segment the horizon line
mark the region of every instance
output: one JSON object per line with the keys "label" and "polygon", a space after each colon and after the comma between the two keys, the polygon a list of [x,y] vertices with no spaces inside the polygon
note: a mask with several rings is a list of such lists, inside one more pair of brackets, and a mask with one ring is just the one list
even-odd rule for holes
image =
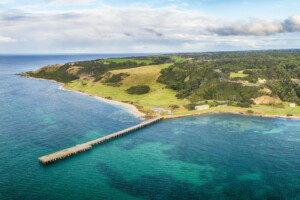
{"label": "horizon line", "polygon": [[172,54],[180,54],[199,53],[209,53],[228,52],[251,52],[270,51],[294,51],[292,50],[300,51],[300,47],[298,48],[291,48],[265,49],[261,49],[237,50],[229,50],[209,51],[193,51],[165,52],[138,52],[140,53],[135,52],[123,53],[125,52],[106,53],[92,53],[94,52],[88,53],[61,53],[63,52],[57,53],[0,53],[0,56],[4,56],[25,55],[110,55],[121,54],[125,55],[134,54],[146,54],[153,55]]}

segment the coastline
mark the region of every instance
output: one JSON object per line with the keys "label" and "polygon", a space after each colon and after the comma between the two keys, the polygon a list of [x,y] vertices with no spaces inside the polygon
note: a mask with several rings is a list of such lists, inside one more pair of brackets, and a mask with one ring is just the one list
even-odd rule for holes
{"label": "coastline", "polygon": [[271,115],[255,113],[251,114],[246,112],[228,111],[206,111],[208,112],[196,113],[185,114],[175,115],[170,115],[164,116],[165,121],[166,120],[180,118],[198,116],[204,115],[219,114],[231,114],[249,116],[255,117],[272,118],[289,119],[300,120],[300,116],[294,116],[276,115]]}
{"label": "coastline", "polygon": [[[258,117],[270,118],[291,119],[296,120],[300,120],[300,116],[293,116],[279,115],[275,115],[256,113],[249,113],[241,111],[223,111],[209,110],[205,112],[195,113],[180,114],[174,115],[167,115],[163,116],[165,121],[166,120],[179,118],[188,117],[205,115],[214,114],[233,114],[249,116]],[[147,116],[146,114],[142,112],[135,106],[131,104],[105,98],[86,93],[76,90],[68,89],[63,86],[66,84],[57,81],[48,79],[38,78],[27,76],[24,77],[35,79],[50,81],[57,83],[60,85],[58,89],[63,90],[75,92],[92,97],[100,101],[116,105],[121,106],[126,109],[129,112],[135,116],[139,118],[146,118]],[[20,75],[23,76],[25,75]]]}
{"label": "coastline", "polygon": [[138,110],[134,105],[127,103],[117,101],[108,99],[101,97],[89,94],[75,90],[65,88],[63,83],[53,80],[41,78],[38,78],[22,75],[21,76],[28,78],[42,80],[54,82],[59,84],[58,90],[64,90],[78,93],[92,97],[100,101],[116,105],[121,106],[127,110],[129,112],[135,116],[139,118],[143,118],[147,115],[146,114]]}
{"label": "coastline", "polygon": [[128,110],[129,112],[137,117],[142,118],[146,116],[146,114],[138,110],[134,105],[126,103],[113,100],[108,99],[101,97],[89,94],[75,90],[65,88],[64,85],[65,84],[59,83],[61,84],[59,88],[61,90],[63,90],[75,92],[92,97],[103,102],[116,105],[121,106]]}
{"label": "coastline", "polygon": [[[296,116],[276,115],[272,115],[256,113],[252,113],[233,111],[214,111],[208,110],[210,111],[198,113],[192,113],[173,115],[167,115],[163,116],[165,121],[166,120],[180,118],[188,117],[205,115],[216,114],[232,114],[250,116],[256,117],[273,118],[289,119],[300,120],[300,116]],[[102,97],[96,96],[86,93],[75,90],[68,89],[64,88],[64,84],[60,83],[61,85],[59,89],[71,91],[80,93],[81,94],[90,96],[104,102],[113,104],[118,105],[124,107],[130,112],[138,117],[142,118],[146,118],[146,114],[138,110],[134,105],[114,100],[107,99]]]}

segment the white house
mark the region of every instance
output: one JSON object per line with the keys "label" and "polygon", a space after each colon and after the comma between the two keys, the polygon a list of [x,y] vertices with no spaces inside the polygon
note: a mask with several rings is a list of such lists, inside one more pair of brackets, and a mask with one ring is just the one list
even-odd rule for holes
{"label": "white house", "polygon": [[224,105],[219,105],[216,107],[222,108],[223,107],[227,107],[229,105],[226,104],[222,104]]}
{"label": "white house", "polygon": [[199,106],[195,106],[195,110],[203,110],[208,109],[211,107],[208,105],[201,105]]}
{"label": "white house", "polygon": [[258,78],[258,83],[262,84],[266,83],[266,79],[262,79]]}
{"label": "white house", "polygon": [[289,104],[289,107],[294,108],[296,106],[293,102],[292,104]]}

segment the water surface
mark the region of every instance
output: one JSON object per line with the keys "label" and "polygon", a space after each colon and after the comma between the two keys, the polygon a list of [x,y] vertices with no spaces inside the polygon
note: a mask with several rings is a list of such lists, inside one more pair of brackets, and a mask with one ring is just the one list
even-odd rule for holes
{"label": "water surface", "polygon": [[163,121],[115,140],[95,147],[89,151],[44,167],[38,162],[37,157],[103,136],[141,122],[141,119],[137,118],[121,107],[105,103],[88,96],[58,89],[59,84],[43,80],[30,79],[14,75],[17,73],[35,69],[44,65],[99,58],[123,56],[127,55],[51,55],[47,56],[0,56],[0,199],[110,199],[250,199],[300,199],[300,121],[293,120],[261,118],[226,114],[193,117]]}

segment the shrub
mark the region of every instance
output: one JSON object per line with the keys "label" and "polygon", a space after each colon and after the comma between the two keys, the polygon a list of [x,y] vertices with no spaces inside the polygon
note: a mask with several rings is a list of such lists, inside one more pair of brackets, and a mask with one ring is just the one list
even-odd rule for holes
{"label": "shrub", "polygon": [[293,116],[293,114],[289,114],[291,113],[287,114],[287,116]]}
{"label": "shrub", "polygon": [[169,105],[169,108],[174,109],[176,109],[180,107],[177,105]]}
{"label": "shrub", "polygon": [[118,87],[123,84],[120,82],[125,78],[129,76],[129,75],[130,74],[126,73],[113,74],[109,72],[105,74],[102,78],[102,83],[109,86]]}
{"label": "shrub", "polygon": [[140,85],[136,86],[133,86],[127,89],[126,92],[130,94],[145,94],[149,92],[150,91],[150,87],[146,85]]}
{"label": "shrub", "polygon": [[191,110],[195,110],[195,108],[196,104],[188,104],[184,106],[186,109]]}
{"label": "shrub", "polygon": [[252,110],[247,110],[247,113],[252,114],[255,112]]}
{"label": "shrub", "polygon": [[237,103],[237,106],[247,108],[251,107],[251,104],[247,102],[243,102],[245,103]]}

